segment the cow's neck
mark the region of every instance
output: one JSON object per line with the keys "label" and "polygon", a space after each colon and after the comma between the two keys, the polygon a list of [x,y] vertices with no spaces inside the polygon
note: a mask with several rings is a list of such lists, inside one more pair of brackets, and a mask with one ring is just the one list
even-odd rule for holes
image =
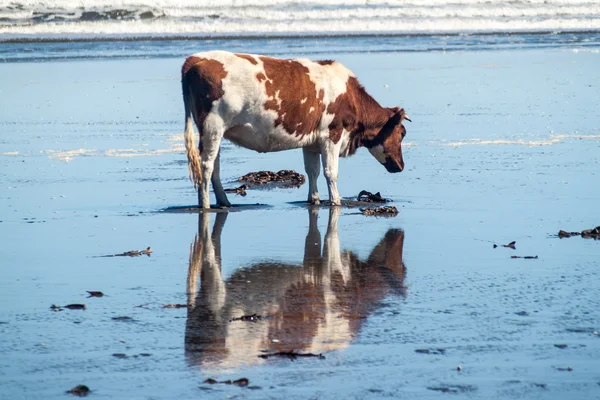
{"label": "cow's neck", "polygon": [[376,100],[372,98],[358,82],[355,78],[350,78],[349,87],[353,92],[357,107],[355,130],[351,131],[349,147],[349,154],[353,154],[358,148],[364,146],[364,140],[374,138],[386,123],[393,113],[390,109],[381,106]]}
{"label": "cow's neck", "polygon": [[371,134],[376,135],[379,131],[386,123],[393,113],[388,109],[380,106],[372,97],[361,88],[360,99],[361,97],[357,123],[358,122],[363,128],[369,137]]}

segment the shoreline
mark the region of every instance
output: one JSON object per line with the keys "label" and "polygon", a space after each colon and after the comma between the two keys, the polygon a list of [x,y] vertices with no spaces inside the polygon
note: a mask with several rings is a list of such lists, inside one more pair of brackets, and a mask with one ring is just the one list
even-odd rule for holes
{"label": "shoreline", "polygon": [[203,40],[184,36],[180,38],[131,38],[122,37],[110,39],[79,39],[16,40],[9,42],[0,39],[0,64],[20,63],[44,61],[142,59],[170,59],[184,57],[197,52],[223,48],[239,53],[265,54],[281,58],[320,57],[338,58],[343,55],[378,54],[390,54],[463,53],[523,50],[528,51],[551,49],[564,49],[577,52],[600,53],[600,33],[546,33],[473,34],[423,35],[416,34],[408,36],[380,35],[358,35],[250,37],[249,36],[212,38]]}

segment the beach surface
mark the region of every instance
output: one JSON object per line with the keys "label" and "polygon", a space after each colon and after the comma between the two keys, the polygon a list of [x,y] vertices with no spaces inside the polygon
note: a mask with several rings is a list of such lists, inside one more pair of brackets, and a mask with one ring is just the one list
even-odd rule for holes
{"label": "beach surface", "polygon": [[[165,212],[166,208],[196,205],[197,195],[189,181],[182,137],[184,119],[179,74],[184,57],[106,58],[8,62],[0,64],[0,273],[0,399],[66,398],[66,391],[81,383],[91,388],[90,398],[166,399],[171,398],[345,398],[512,398],[517,399],[600,398],[600,241],[578,237],[558,239],[558,230],[579,231],[600,225],[600,129],[598,115],[600,73],[598,47],[571,46],[412,52],[304,52],[282,38],[277,45],[289,55],[336,59],[352,69],[371,95],[383,105],[404,107],[410,116],[404,148],[405,171],[390,175],[364,150],[340,162],[339,190],[343,198],[354,198],[363,189],[389,197],[400,213],[394,218],[365,217],[358,208],[311,208],[299,202],[306,199],[308,187],[248,191],[247,197],[228,195],[239,206],[229,213]],[[259,155],[226,142],[222,144],[221,175],[225,187],[239,186],[237,178],[251,171],[292,169],[304,173],[301,150]],[[203,383],[208,377],[220,381],[248,378],[249,386]],[[107,256],[152,246],[152,256]],[[50,311],[52,305],[85,304],[86,310]],[[275,356],[293,350],[324,357]],[[104,297],[88,297],[88,291],[103,291]],[[255,321],[234,319],[255,314]],[[516,241],[516,250],[501,246]],[[320,177],[321,194],[327,191]]]}

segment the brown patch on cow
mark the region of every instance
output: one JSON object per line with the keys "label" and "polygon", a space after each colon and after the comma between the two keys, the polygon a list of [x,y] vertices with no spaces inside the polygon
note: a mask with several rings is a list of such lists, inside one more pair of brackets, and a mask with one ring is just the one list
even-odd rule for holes
{"label": "brown patch on cow", "polygon": [[196,64],[200,62],[202,59],[198,57],[193,56],[189,56],[185,61],[182,67],[182,79],[184,78],[187,73],[190,69],[192,67]]}
{"label": "brown patch on cow", "polygon": [[[264,67],[265,77],[265,88],[268,99],[263,106],[267,110],[273,110],[278,114],[274,123],[275,127],[281,125],[288,133],[302,136],[314,132],[319,126],[325,107],[323,101],[325,92],[321,90],[317,93],[315,85],[310,78],[308,68],[295,60],[280,60],[268,57],[260,57]],[[259,73],[256,78],[262,81],[261,77]]]}
{"label": "brown patch on cow", "polygon": [[236,53],[235,55],[240,58],[244,59],[250,62],[251,64],[255,65],[259,64],[258,63],[254,57],[250,55],[246,54],[238,54]]}
{"label": "brown patch on cow", "polygon": [[224,94],[222,81],[227,75],[224,66],[220,61],[192,56],[187,58],[182,68],[182,87],[184,92],[189,91],[193,99],[193,115],[200,130],[200,134],[202,134],[201,128],[204,120],[211,109],[214,101],[220,99]]}
{"label": "brown patch on cow", "polygon": [[355,77],[350,77],[346,85],[346,92],[339,96],[336,100],[327,107],[327,113],[334,114],[334,118],[329,126],[331,140],[336,143],[340,140],[343,130],[350,132],[350,145],[349,154],[353,154],[357,148],[365,145],[364,139],[374,139],[393,113],[389,109],[381,107],[365,90]]}
{"label": "brown patch on cow", "polygon": [[258,73],[257,73],[256,77],[259,82],[262,82],[266,80],[267,79],[265,75],[261,72],[260,72]]}
{"label": "brown patch on cow", "polygon": [[321,65],[330,65],[334,63],[336,61],[332,60],[319,60],[315,62]]}

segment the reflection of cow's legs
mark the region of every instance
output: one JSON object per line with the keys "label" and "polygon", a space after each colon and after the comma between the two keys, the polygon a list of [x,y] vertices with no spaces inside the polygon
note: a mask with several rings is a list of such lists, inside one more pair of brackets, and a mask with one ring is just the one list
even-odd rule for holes
{"label": "reflection of cow's legs", "polygon": [[341,202],[337,187],[339,156],[340,146],[335,144],[332,141],[328,140],[321,146],[321,155],[323,166],[324,174],[327,181],[329,194],[329,199],[332,205],[341,205]]}
{"label": "reflection of cow's legs", "polygon": [[[226,212],[217,214],[211,235],[210,230],[210,221],[212,213],[204,212],[200,213],[198,231],[190,252],[190,267],[188,275],[188,300],[188,306],[185,337],[185,345],[186,353],[195,364],[205,356],[201,353],[205,350],[212,355],[222,354],[225,350],[225,343],[218,339],[227,337],[227,325],[224,321],[224,312],[226,297],[226,287],[221,276],[220,239],[221,233],[227,216]],[[200,289],[195,294],[197,277],[198,271],[200,275]]]}
{"label": "reflection of cow's legs", "polygon": [[203,134],[201,138],[202,142],[201,150],[202,180],[199,197],[199,205],[203,208],[210,208],[210,198],[209,194],[211,181],[213,181],[213,171],[217,171],[214,180],[219,179],[219,184],[215,186],[217,199],[218,204],[224,206],[231,206],[220,184],[218,165],[215,169],[215,165],[218,161],[220,144],[223,136],[223,121],[218,117],[214,115],[209,115],[204,122]]}
{"label": "reflection of cow's legs", "polygon": [[319,208],[315,207],[311,207],[308,209],[309,217],[309,227],[305,242],[304,265],[311,264],[320,264],[321,250],[321,235],[318,226],[318,218]]}
{"label": "reflection of cow's legs", "polygon": [[211,236],[209,232],[209,227],[210,213],[202,213],[202,228],[199,232],[199,236],[203,246],[202,258],[201,281],[201,288],[199,293],[206,297],[208,301],[204,303],[208,305],[212,312],[217,312],[223,307],[226,296],[226,290],[225,285],[222,279],[221,270],[220,258],[216,257],[218,252],[220,255],[220,249],[216,250]]}
{"label": "reflection of cow's legs", "polygon": [[327,230],[324,243],[323,254],[324,261],[328,268],[329,274],[333,274],[335,272],[339,272],[342,276],[344,282],[346,282],[350,275],[349,266],[344,264],[341,255],[338,227],[338,219],[341,211],[339,207],[331,207],[330,210]]}
{"label": "reflection of cow's legs", "polygon": [[305,148],[303,148],[303,152],[305,169],[308,177],[309,190],[308,197],[308,202],[312,204],[320,204],[319,195],[317,185],[317,180],[320,173],[320,162],[319,158],[321,154],[309,151]]}
{"label": "reflection of cow's legs", "polygon": [[190,247],[189,264],[187,283],[188,309],[191,310],[195,307],[195,298],[197,290],[197,281],[201,271],[202,267],[203,243],[201,239],[201,234],[203,227],[209,223],[209,213],[200,213],[198,221],[198,232],[195,237],[193,242]]}
{"label": "reflection of cow's legs", "polygon": [[221,235],[225,222],[227,218],[228,214],[227,212],[221,212],[217,213],[215,223],[213,227],[212,233],[211,237],[214,245],[216,258],[220,261],[221,259]]}

